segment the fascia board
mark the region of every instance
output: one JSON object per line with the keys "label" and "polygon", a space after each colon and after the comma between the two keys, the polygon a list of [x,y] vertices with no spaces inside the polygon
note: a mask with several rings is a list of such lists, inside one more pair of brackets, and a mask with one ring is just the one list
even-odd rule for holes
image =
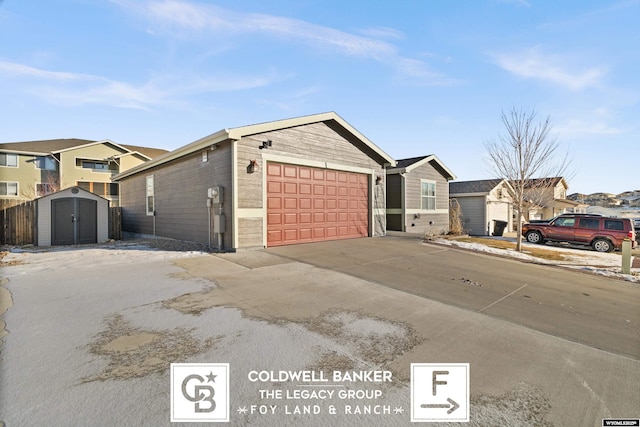
{"label": "fascia board", "polygon": [[112,180],[116,181],[144,171],[198,151],[210,146],[218,144],[228,139],[229,131],[224,129],[200,139],[161,156],[148,162],[146,162],[114,176]]}
{"label": "fascia board", "polygon": [[448,180],[455,180],[456,178],[455,174],[448,168],[444,164],[437,156],[433,155],[429,155],[423,159],[406,167],[407,173],[414,169],[428,162],[435,161],[445,172],[445,173],[449,175]]}

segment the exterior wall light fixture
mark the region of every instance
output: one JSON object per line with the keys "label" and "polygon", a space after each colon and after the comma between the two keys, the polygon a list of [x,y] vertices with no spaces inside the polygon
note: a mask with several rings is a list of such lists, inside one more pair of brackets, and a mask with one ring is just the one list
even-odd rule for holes
{"label": "exterior wall light fixture", "polygon": [[261,146],[257,147],[260,149],[264,149],[268,148],[272,146],[272,141],[270,140],[265,140],[267,141],[263,141]]}

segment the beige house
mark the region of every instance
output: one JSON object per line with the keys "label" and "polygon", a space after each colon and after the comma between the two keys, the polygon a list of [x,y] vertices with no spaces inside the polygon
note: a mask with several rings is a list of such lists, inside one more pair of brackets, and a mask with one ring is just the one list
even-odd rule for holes
{"label": "beige house", "polygon": [[119,185],[110,181],[113,176],[167,152],[163,150],[144,147],[120,145],[108,140],[94,141],[78,139],[57,139],[51,140],[6,143],[0,144],[0,206],[6,207],[49,194],[69,187],[76,186],[107,199],[113,207],[119,205]]}
{"label": "beige house", "polygon": [[550,219],[562,213],[585,213],[588,205],[583,203],[567,199],[568,184],[563,177],[552,177],[550,178],[544,178],[532,179],[527,182],[525,186],[525,201],[527,205],[526,215],[523,215],[525,221],[534,220]]}
{"label": "beige house", "polygon": [[385,164],[396,165],[392,158],[334,112],[325,113],[221,130],[171,152],[166,155],[123,172],[113,178],[120,183],[123,230],[202,243],[227,250],[276,246],[319,241],[385,235]]}
{"label": "beige house", "polygon": [[387,228],[391,230],[432,235],[446,234],[449,230],[449,181],[456,177],[436,155],[427,155],[413,158],[397,160],[397,164],[386,169],[387,182],[386,186],[387,196],[387,207],[386,212]]}
{"label": "beige house", "polygon": [[513,209],[511,195],[513,191],[507,180],[503,179],[487,179],[489,180],[457,181],[449,183],[449,197],[458,201],[462,214],[462,222],[464,231],[471,235],[477,235],[488,236],[496,234],[496,225],[504,225],[504,230],[513,230]]}

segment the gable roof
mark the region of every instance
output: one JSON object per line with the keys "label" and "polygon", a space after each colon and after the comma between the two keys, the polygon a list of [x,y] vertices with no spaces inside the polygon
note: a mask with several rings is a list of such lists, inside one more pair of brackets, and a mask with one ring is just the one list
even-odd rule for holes
{"label": "gable roof", "polygon": [[561,182],[565,188],[568,188],[568,185],[563,177],[549,177],[547,178],[540,178],[530,179],[525,182],[525,188],[535,188],[556,187]]}
{"label": "gable roof", "polygon": [[98,141],[73,138],[68,139],[55,139],[4,143],[0,144],[0,150],[6,150],[37,155],[45,155],[53,153],[56,154],[65,151],[81,147],[106,143],[122,149],[123,151],[137,153],[148,159],[152,159],[168,152],[168,150],[130,145],[119,145],[107,139]]}
{"label": "gable roof", "polygon": [[448,169],[440,159],[432,154],[429,155],[397,160],[395,167],[388,167],[386,171],[387,174],[393,174],[409,172],[418,167],[427,163],[431,163],[447,180],[452,180],[456,178],[452,171]]}
{"label": "gable roof", "polygon": [[273,131],[322,122],[353,144],[361,146],[370,151],[370,155],[375,156],[380,162],[395,165],[396,161],[333,111],[317,114],[256,124],[240,127],[223,129],[150,161],[132,168],[113,177],[114,180],[118,180],[182,157],[229,140],[236,141],[244,137]]}

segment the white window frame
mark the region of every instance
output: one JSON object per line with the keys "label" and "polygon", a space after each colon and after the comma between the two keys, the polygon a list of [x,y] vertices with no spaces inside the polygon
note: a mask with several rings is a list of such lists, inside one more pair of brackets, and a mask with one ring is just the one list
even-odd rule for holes
{"label": "white window frame", "polygon": [[[435,211],[437,208],[436,203],[437,189],[437,185],[435,180],[420,179],[420,209],[423,211]],[[425,184],[429,185],[433,185],[433,195],[424,194],[423,188]],[[433,200],[433,207],[431,208],[428,207],[429,203],[428,202],[429,200]],[[427,202],[427,208],[424,207],[424,203],[425,199]]]}
{"label": "white window frame", "polygon": [[[0,193],[0,197],[18,197],[19,193],[19,184],[18,182],[10,181],[0,181],[0,184],[5,184],[5,186],[7,194],[4,194]],[[16,191],[15,189],[15,194],[9,194],[9,186],[10,184],[15,185]]]}
{"label": "white window frame", "polygon": [[146,216],[154,216],[155,210],[155,200],[154,179],[154,175],[146,176],[146,183],[145,202]]}
{"label": "white window frame", "polygon": [[[3,153],[5,152],[1,153],[5,156],[5,164],[0,164],[0,167],[6,167],[17,168],[19,164],[18,161],[18,154],[12,153]],[[15,164],[9,164],[8,160],[11,155],[11,158],[15,158]]]}

